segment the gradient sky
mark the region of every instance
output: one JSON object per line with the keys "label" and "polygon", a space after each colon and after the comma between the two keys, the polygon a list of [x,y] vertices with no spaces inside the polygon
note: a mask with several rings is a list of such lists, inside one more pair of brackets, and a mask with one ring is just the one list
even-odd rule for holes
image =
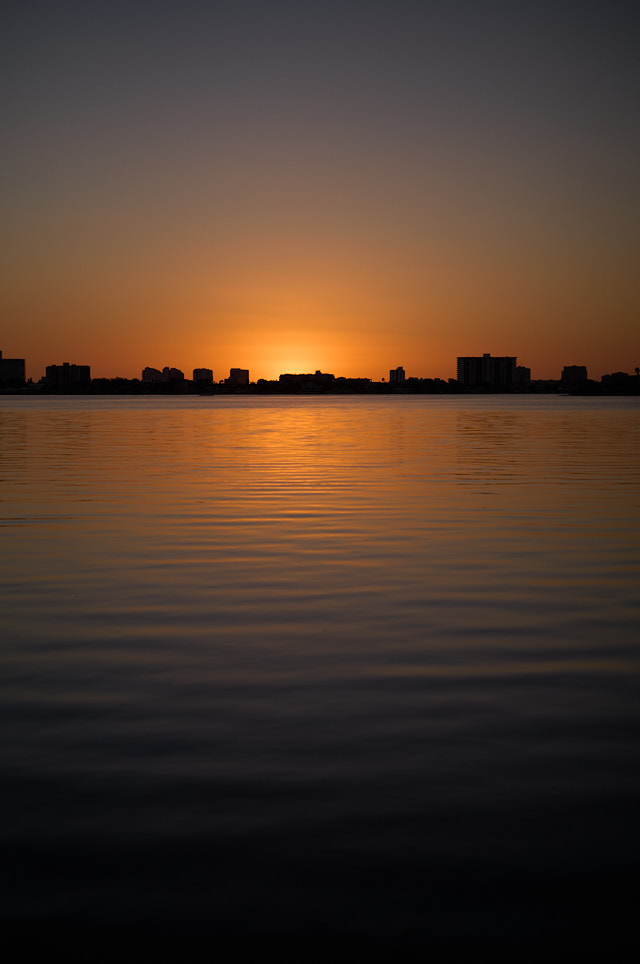
{"label": "gradient sky", "polygon": [[13,2],[4,8],[0,41],[3,107],[0,348],[6,357],[26,357],[28,376],[38,379],[50,363],[90,364],[93,376],[139,377],[143,366],[211,367],[217,380],[232,367],[250,368],[252,379],[315,369],[378,379],[400,364],[410,375],[452,377],[457,354],[513,354],[539,378],[558,377],[564,364],[587,364],[591,377],[640,365],[640,126],[639,15],[630,3],[415,2],[411,0],[352,2],[207,2]]}

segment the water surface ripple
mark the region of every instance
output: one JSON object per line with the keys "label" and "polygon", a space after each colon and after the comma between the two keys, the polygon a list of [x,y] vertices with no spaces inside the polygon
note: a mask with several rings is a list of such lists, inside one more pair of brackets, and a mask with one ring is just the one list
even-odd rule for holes
{"label": "water surface ripple", "polygon": [[639,620],[640,414],[639,400],[517,397],[251,398],[27,398],[0,396],[0,525],[2,544],[3,845],[8,884],[1,914],[8,925],[159,934],[206,934],[500,947],[618,940],[633,929],[638,855]]}

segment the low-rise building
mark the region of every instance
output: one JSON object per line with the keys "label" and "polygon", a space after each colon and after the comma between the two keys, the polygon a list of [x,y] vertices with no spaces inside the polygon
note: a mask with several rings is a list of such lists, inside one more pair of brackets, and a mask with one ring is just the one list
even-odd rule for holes
{"label": "low-rise building", "polygon": [[326,392],[334,386],[335,380],[334,374],[330,373],[324,373],[318,369],[313,373],[284,373],[279,376],[279,383],[286,392],[308,392],[312,393],[319,392]]}
{"label": "low-rise building", "polygon": [[529,367],[521,366],[516,366],[514,374],[514,385],[521,387],[530,386],[531,382],[531,370]]}

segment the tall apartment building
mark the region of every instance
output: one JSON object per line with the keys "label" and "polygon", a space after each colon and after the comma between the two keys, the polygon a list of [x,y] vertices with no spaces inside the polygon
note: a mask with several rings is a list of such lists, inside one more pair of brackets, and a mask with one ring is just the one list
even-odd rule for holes
{"label": "tall apartment building", "polygon": [[566,385],[577,385],[586,383],[588,380],[588,371],[586,366],[572,365],[564,366],[561,378],[562,383]]}
{"label": "tall apartment building", "polygon": [[389,371],[389,382],[392,384],[399,384],[404,383],[405,379],[405,372],[403,366],[398,366],[397,368]]}
{"label": "tall apartment building", "polygon": [[184,380],[184,373],[176,368],[164,367],[162,371],[152,367],[146,367],[142,372],[142,381],[148,383],[175,382]]}
{"label": "tall apartment building", "polygon": [[249,385],[249,370],[246,370],[238,368],[231,368],[229,377],[226,379],[226,383],[231,386],[246,387]]}
{"label": "tall apartment building", "polygon": [[71,364],[65,362],[61,365],[51,365],[46,367],[46,383],[48,387],[60,391],[67,391],[91,381],[90,366]]}
{"label": "tall apartment building", "polygon": [[508,356],[491,356],[488,352],[480,356],[471,356],[457,357],[457,379],[462,385],[471,386],[496,388],[509,387],[514,384],[517,358]]}
{"label": "tall apartment building", "polygon": [[172,367],[165,366],[162,371],[163,381],[176,382],[180,382],[184,381],[184,373],[180,370],[176,368]]}
{"label": "tall apartment building", "polygon": [[213,371],[207,368],[198,368],[193,370],[193,382],[199,382],[209,384],[213,384]]}
{"label": "tall apartment building", "polygon": [[15,359],[3,358],[1,350],[0,352],[0,386],[5,387],[22,386],[25,382],[25,359]]}

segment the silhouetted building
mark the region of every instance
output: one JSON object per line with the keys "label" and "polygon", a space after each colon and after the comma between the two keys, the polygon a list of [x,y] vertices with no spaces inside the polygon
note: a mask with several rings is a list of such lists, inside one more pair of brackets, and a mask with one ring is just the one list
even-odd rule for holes
{"label": "silhouetted building", "polygon": [[579,366],[573,365],[571,366],[564,366],[562,373],[561,381],[564,386],[569,385],[576,385],[585,384],[588,380],[587,366]]}
{"label": "silhouetted building", "polygon": [[0,385],[5,388],[12,387],[19,387],[25,384],[25,359],[11,359],[2,357],[2,351],[0,351]]}
{"label": "silhouetted building", "polygon": [[640,372],[636,367],[634,376],[624,372],[617,372],[603,375],[601,379],[601,384],[603,389],[606,394],[626,395],[640,395]]}
{"label": "silhouetted building", "polygon": [[465,386],[496,388],[503,388],[510,387],[514,382],[517,358],[508,356],[494,356],[486,353],[482,356],[473,356],[457,357],[457,377],[459,382]]}
{"label": "silhouetted building", "polygon": [[400,366],[395,369],[390,370],[389,375],[389,382],[392,384],[401,384],[405,382],[405,372],[403,367]]}
{"label": "silhouetted building", "polygon": [[246,370],[238,368],[231,368],[229,377],[226,380],[226,384],[230,386],[241,387],[247,387],[249,384],[249,370]]}
{"label": "silhouetted building", "polygon": [[335,375],[330,373],[324,373],[317,369],[314,373],[284,373],[279,376],[279,383],[285,391],[298,392],[325,392],[333,388],[335,381]]}
{"label": "silhouetted building", "polygon": [[209,384],[213,384],[213,371],[209,369],[205,368],[199,368],[193,370],[193,381],[203,383]]}
{"label": "silhouetted building", "polygon": [[162,371],[151,367],[146,367],[142,372],[142,381],[148,383],[164,383],[174,381],[184,381],[184,373],[176,368],[164,367]]}
{"label": "silhouetted building", "polygon": [[61,365],[51,365],[46,367],[46,374],[45,379],[48,387],[58,391],[67,391],[72,390],[91,381],[90,366],[86,365],[76,365],[65,362]]}
{"label": "silhouetted building", "polygon": [[514,379],[513,384],[517,386],[529,386],[531,382],[531,369],[524,366],[515,366]]}
{"label": "silhouetted building", "polygon": [[184,381],[184,373],[180,370],[176,368],[170,367],[164,367],[162,371],[163,381],[172,382]]}

